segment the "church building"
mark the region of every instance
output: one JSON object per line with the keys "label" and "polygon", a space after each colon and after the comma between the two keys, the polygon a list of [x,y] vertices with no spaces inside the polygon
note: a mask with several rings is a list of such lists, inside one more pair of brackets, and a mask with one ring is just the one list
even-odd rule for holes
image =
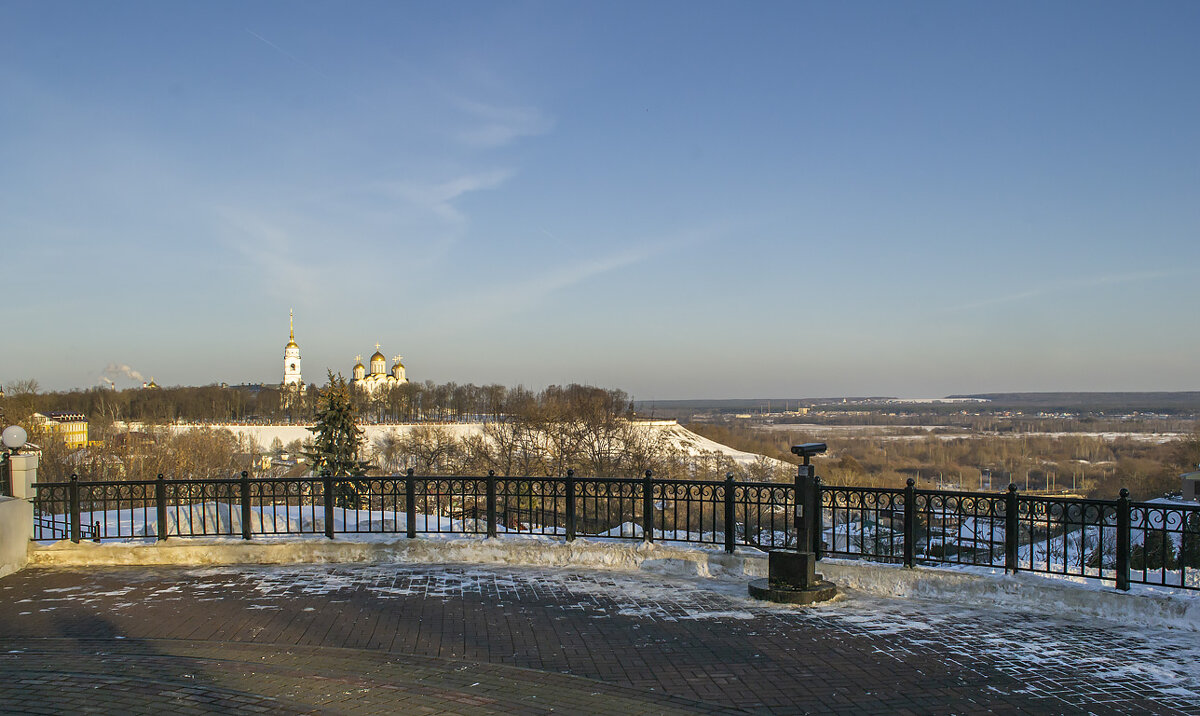
{"label": "church building", "polygon": [[294,313],[289,311],[289,341],[285,347],[283,367],[283,378],[281,386],[283,389],[301,392],[306,392],[306,387],[302,380],[300,351],[294,336]]}
{"label": "church building", "polygon": [[376,343],[377,350],[370,360],[370,374],[366,374],[366,368],[363,364],[361,355],[357,356],[351,384],[355,387],[369,394],[374,394],[382,390],[386,390],[408,382],[405,368],[401,361],[401,355],[396,355],[389,374],[386,367],[386,357],[379,350],[380,345]]}

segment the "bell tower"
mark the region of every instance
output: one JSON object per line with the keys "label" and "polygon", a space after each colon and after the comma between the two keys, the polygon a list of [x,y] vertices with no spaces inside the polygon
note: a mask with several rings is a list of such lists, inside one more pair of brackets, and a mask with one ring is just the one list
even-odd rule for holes
{"label": "bell tower", "polygon": [[283,386],[298,388],[303,385],[301,371],[301,358],[299,348],[294,338],[294,313],[289,310],[289,339],[284,352],[284,361]]}

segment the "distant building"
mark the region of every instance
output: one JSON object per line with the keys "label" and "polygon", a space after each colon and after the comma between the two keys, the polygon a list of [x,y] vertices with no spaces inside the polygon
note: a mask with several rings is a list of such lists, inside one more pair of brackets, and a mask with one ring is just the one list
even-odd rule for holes
{"label": "distant building", "polygon": [[406,370],[401,361],[401,355],[396,355],[390,373],[386,369],[386,357],[379,350],[380,345],[376,343],[377,352],[370,359],[370,374],[365,373],[367,368],[363,365],[361,355],[356,357],[356,364],[353,370],[352,386],[369,394],[373,394],[409,382],[406,376]]}
{"label": "distant building", "polygon": [[75,449],[87,446],[89,437],[88,428],[88,420],[82,413],[65,411],[56,411],[45,414],[37,413],[33,415],[33,420],[53,434],[61,438],[69,449]]}
{"label": "distant building", "polygon": [[1182,480],[1182,499],[1185,501],[1196,501],[1200,502],[1200,470],[1193,472],[1185,473],[1181,476]]}
{"label": "distant building", "polygon": [[284,354],[282,387],[286,389],[293,389],[303,393],[306,388],[302,380],[301,367],[301,357],[299,347],[295,340],[294,331],[294,313],[289,311],[289,342],[286,344]]}

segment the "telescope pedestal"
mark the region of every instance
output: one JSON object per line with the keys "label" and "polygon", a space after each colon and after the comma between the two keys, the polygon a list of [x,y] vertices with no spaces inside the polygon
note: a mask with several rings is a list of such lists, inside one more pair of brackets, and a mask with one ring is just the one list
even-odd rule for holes
{"label": "telescope pedestal", "polygon": [[793,604],[808,604],[829,600],[837,594],[837,587],[832,583],[824,580],[821,575],[815,572],[816,555],[810,552],[772,551],[768,554],[769,562],[769,578],[752,581],[749,586],[749,592],[752,597],[773,602]]}

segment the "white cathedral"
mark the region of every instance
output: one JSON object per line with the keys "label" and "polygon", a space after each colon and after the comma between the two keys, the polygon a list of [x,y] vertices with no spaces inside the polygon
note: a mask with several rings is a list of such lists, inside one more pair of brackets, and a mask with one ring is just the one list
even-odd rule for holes
{"label": "white cathedral", "polygon": [[[389,374],[386,364],[386,358],[379,350],[380,345],[376,343],[376,353],[370,358],[370,374],[366,374],[366,368],[363,364],[361,355],[356,358],[351,385],[369,394],[373,394],[409,382],[400,355],[396,355]],[[300,351],[294,335],[294,312],[289,312],[289,342],[285,345],[284,355],[282,388],[292,394],[306,392],[306,387],[302,380]]]}
{"label": "white cathedral", "polygon": [[386,368],[386,358],[383,353],[379,351],[380,345],[376,343],[376,352],[370,358],[370,375],[367,374],[361,355],[357,356],[351,385],[371,395],[408,382],[405,368],[401,361],[401,355],[396,355],[389,374]]}

